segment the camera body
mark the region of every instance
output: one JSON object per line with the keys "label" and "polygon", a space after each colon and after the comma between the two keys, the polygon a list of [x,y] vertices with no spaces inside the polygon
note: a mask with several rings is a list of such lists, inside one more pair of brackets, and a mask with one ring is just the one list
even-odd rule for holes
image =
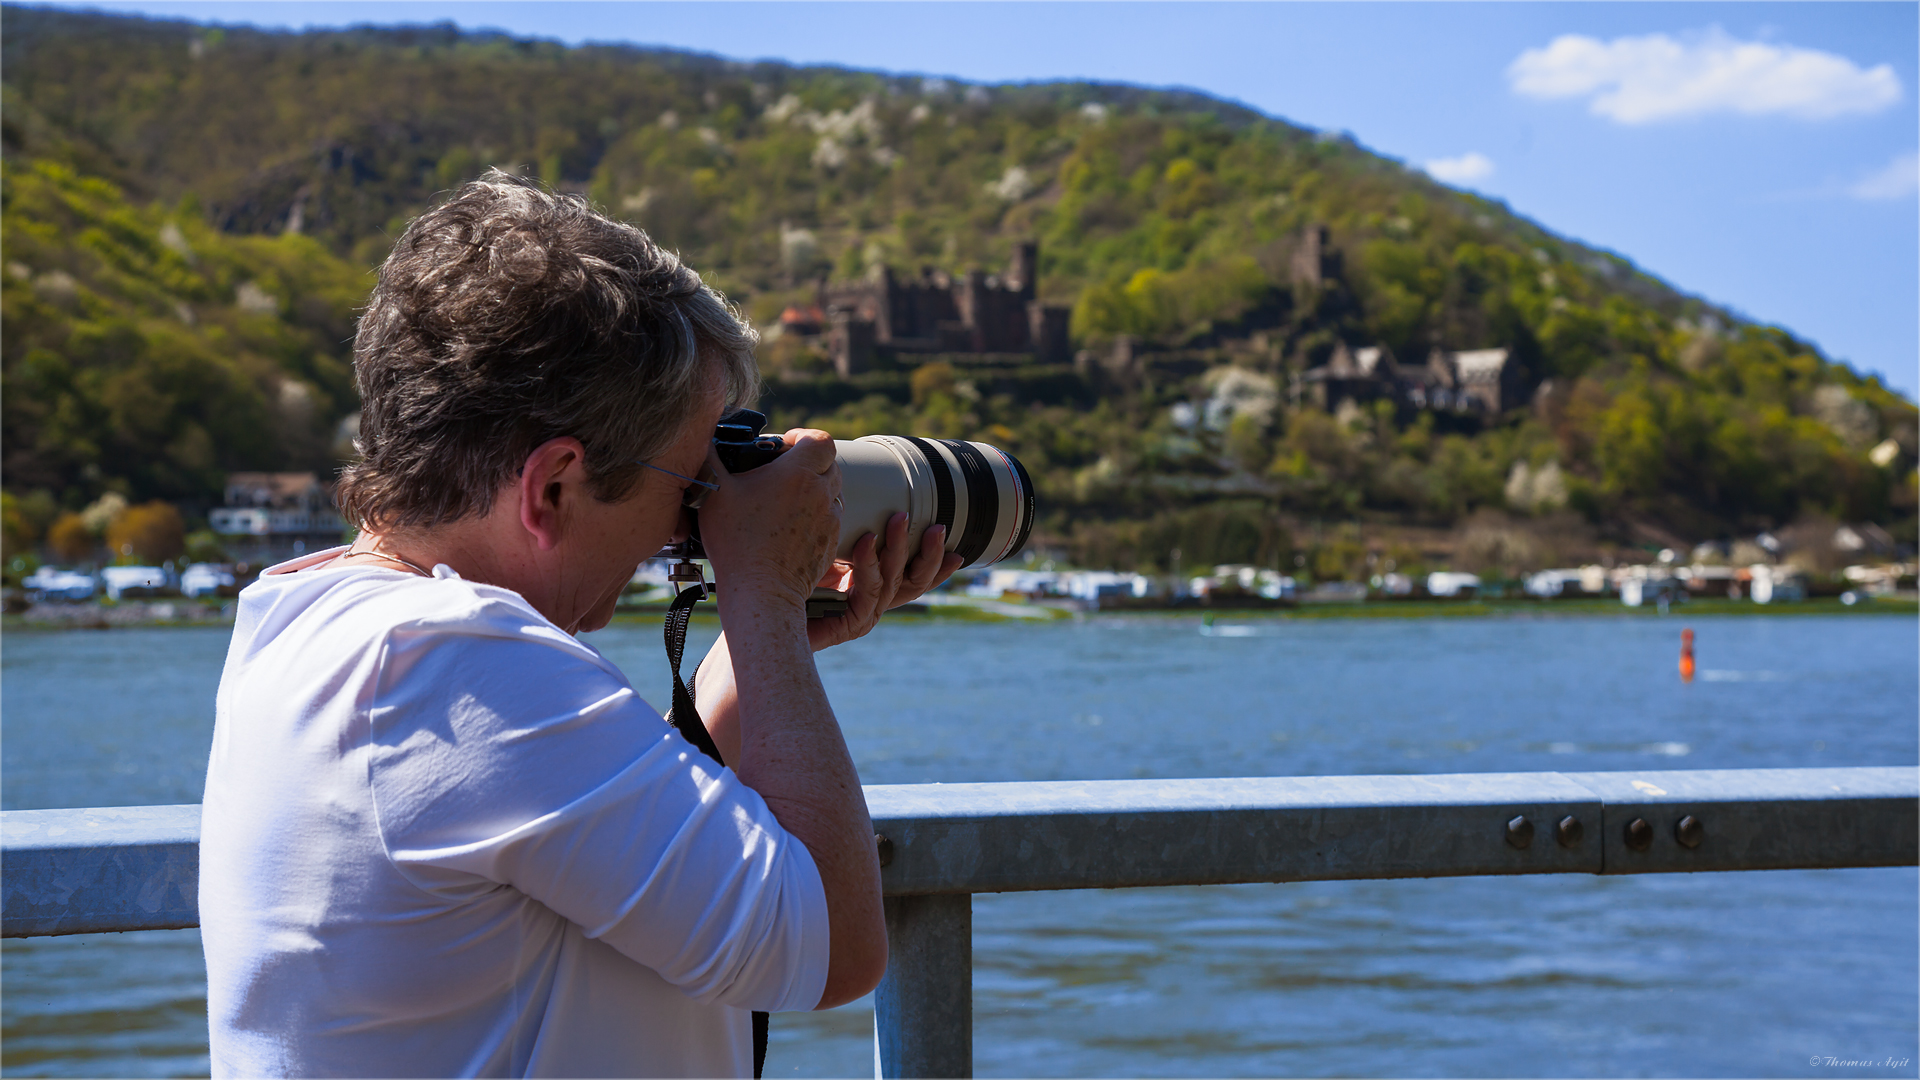
{"label": "camera body", "polygon": [[768,418],[757,411],[741,408],[725,415],[717,422],[713,442],[716,454],[729,473],[746,472],[771,462],[787,449],[781,437],[762,433]]}
{"label": "camera body", "polygon": [[[908,545],[917,547],[924,530],[938,523],[947,527],[946,549],[963,555],[963,566],[994,564],[1020,552],[1030,535],[1035,509],[1033,485],[1024,467],[1011,455],[984,443],[881,435],[834,443],[842,476],[842,531],[837,557],[848,558],[855,543],[868,531],[884,539],[886,524],[896,512],[908,513]],[[764,434],[766,416],[744,407],[727,414],[717,423],[713,440],[717,456],[729,473],[746,472],[771,462],[787,449],[781,437]],[[663,549],[658,556],[682,561],[705,558],[695,513],[689,541]]]}

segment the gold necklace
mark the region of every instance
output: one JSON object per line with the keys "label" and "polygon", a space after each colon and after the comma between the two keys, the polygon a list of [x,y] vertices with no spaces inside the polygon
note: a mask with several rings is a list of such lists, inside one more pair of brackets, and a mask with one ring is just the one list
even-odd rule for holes
{"label": "gold necklace", "polygon": [[349,551],[338,557],[344,559],[359,556],[370,556],[380,558],[399,563],[414,572],[424,577],[432,578],[433,574],[429,571],[406,559],[396,554],[370,549],[365,551]]}

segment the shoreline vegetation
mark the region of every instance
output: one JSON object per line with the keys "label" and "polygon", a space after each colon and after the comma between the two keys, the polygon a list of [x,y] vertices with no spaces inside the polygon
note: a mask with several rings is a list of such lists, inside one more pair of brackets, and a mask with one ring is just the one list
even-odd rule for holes
{"label": "shoreline vegetation", "polygon": [[[1904,593],[1861,598],[1852,605],[1832,596],[1769,604],[1716,598],[1694,599],[1671,605],[1666,613],[1652,605],[1631,608],[1612,597],[1544,600],[1512,598],[1394,600],[1265,607],[1207,607],[1195,605],[1101,609],[1073,602],[1011,602],[939,594],[937,603],[913,603],[888,614],[889,619],[913,621],[1042,622],[1090,618],[1152,619],[1199,622],[1204,629],[1258,622],[1341,619],[1644,617],[1868,615],[1920,616],[1920,595]],[[0,615],[0,633],[139,628],[231,626],[235,607],[230,599],[214,605],[184,599],[103,604],[36,604],[22,612]],[[622,605],[612,622],[623,625],[656,621],[666,615],[667,602],[646,600]],[[714,611],[696,607],[694,617],[701,622],[718,621]]]}

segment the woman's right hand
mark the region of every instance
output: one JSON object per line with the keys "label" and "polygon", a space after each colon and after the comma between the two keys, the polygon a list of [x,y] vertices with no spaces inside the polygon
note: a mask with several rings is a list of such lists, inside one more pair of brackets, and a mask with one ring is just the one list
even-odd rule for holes
{"label": "woman's right hand", "polygon": [[713,565],[725,607],[732,608],[739,602],[765,602],[796,610],[803,620],[806,600],[831,563],[839,542],[841,479],[831,435],[816,429],[792,429],[782,436],[789,449],[769,463],[744,473],[728,475],[715,454],[708,459],[721,486],[706,498],[698,512],[701,541]]}

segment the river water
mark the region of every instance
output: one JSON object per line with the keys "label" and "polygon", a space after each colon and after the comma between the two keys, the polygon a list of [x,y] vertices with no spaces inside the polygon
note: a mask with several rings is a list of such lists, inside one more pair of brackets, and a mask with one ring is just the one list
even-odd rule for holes
{"label": "river water", "polygon": [[[981,1076],[1405,1075],[1565,1076],[1920,1075],[1920,876],[1911,868],[1594,878],[1580,875],[1015,894],[975,897],[975,1054]],[[1680,618],[1632,617],[1364,620],[1225,619],[1204,635],[1199,620],[1149,616],[990,624],[899,618],[860,643],[823,653],[820,666],[864,778],[872,783],[1388,773],[1899,765],[1920,761],[1920,626],[1911,616],[1694,617],[1701,676],[1689,686],[1676,678]],[[198,802],[226,630],[201,628],[7,634],[1,659],[0,802],[10,808]],[[196,930],[11,941],[0,948],[0,1071],[17,1076],[205,1075],[204,982]],[[827,1013],[775,1016],[768,1075],[872,1075],[871,1002]],[[590,635],[651,701],[667,700],[658,625],[633,622]],[[718,627],[695,625],[697,649]]]}

